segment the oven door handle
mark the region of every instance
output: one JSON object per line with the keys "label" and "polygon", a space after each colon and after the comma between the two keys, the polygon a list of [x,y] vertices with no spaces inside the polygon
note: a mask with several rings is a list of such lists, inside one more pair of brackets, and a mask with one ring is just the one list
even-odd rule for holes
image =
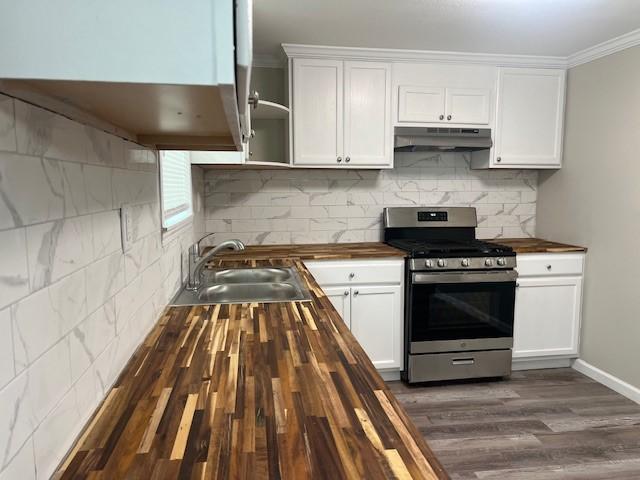
{"label": "oven door handle", "polygon": [[488,283],[515,282],[518,276],[515,270],[507,271],[473,272],[454,272],[432,273],[412,273],[412,284],[429,284],[452,283]]}

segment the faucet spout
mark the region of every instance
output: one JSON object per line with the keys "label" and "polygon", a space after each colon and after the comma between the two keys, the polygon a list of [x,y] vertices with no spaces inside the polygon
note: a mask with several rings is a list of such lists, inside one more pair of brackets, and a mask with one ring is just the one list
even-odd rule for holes
{"label": "faucet spout", "polygon": [[239,240],[234,240],[225,241],[214,247],[203,256],[194,253],[190,253],[189,260],[189,276],[186,288],[190,290],[197,290],[201,283],[202,271],[206,264],[210,260],[221,251],[227,249],[238,251],[245,250],[245,245]]}

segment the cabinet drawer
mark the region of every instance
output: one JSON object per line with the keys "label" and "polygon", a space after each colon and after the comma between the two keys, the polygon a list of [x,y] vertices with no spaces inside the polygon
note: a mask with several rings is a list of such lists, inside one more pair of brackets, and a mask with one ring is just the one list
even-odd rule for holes
{"label": "cabinet drawer", "polygon": [[331,261],[304,261],[305,264],[320,286],[328,285],[365,284],[393,284],[402,282],[404,274],[404,260],[397,260],[393,260]]}
{"label": "cabinet drawer", "polygon": [[582,275],[583,271],[584,254],[580,253],[566,254],[545,254],[527,254],[517,255],[517,270],[520,276],[538,276],[561,275]]}

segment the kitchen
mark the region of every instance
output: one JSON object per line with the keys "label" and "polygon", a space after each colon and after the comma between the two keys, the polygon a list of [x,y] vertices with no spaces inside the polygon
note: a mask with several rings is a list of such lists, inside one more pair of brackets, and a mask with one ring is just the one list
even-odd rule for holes
{"label": "kitchen", "polygon": [[569,479],[640,478],[640,392],[636,238],[640,235],[636,162],[640,71],[640,6],[632,1],[513,2],[505,0],[438,2],[325,2],[196,0],[185,10],[165,1],[103,4],[33,1],[2,4],[0,20],[0,318],[5,334],[0,337],[0,479],[89,478],[338,478]]}

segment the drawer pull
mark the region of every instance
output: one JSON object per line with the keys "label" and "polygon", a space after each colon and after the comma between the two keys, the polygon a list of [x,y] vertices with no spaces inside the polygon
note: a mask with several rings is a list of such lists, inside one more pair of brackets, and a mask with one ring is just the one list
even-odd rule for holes
{"label": "drawer pull", "polygon": [[349,278],[352,279],[355,277],[355,273],[351,272],[349,275]]}
{"label": "drawer pull", "polygon": [[354,291],[354,296],[355,296],[359,295],[359,291],[357,290]]}
{"label": "drawer pull", "polygon": [[468,358],[466,358],[452,359],[452,365],[474,365],[476,360],[472,357]]}
{"label": "drawer pull", "polygon": [[546,266],[546,269],[549,271],[553,270],[552,269],[552,264],[551,266],[550,264]]}
{"label": "drawer pull", "polygon": [[347,290],[344,291],[344,296],[348,296],[349,295],[349,291]]}

